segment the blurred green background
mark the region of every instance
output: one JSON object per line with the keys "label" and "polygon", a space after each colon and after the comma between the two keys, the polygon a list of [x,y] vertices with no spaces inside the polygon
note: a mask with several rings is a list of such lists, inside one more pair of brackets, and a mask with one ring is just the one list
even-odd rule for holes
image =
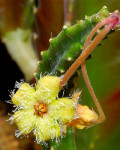
{"label": "blurred green background", "polygon": [[[99,150],[103,149],[106,150],[119,150],[120,148],[120,93],[120,40],[120,32],[116,30],[113,34],[109,35],[107,39],[103,41],[101,46],[98,46],[92,54],[93,54],[93,58],[87,61],[86,64],[88,72],[89,77],[94,90],[101,104],[105,114],[106,118],[105,122],[99,125],[97,125],[88,129],[81,130],[77,130],[76,132],[77,148],[80,150]],[[103,6],[107,6],[109,11],[112,12],[116,10],[120,10],[120,1],[118,0],[77,0],[75,3],[74,17],[74,21],[77,19],[84,19],[84,16],[87,15],[89,16],[99,11],[102,7]],[[90,95],[86,86],[83,78],[81,73],[80,71],[80,76],[78,80],[79,87],[82,91],[82,95],[81,98],[80,103],[89,105],[91,108],[95,108]]]}

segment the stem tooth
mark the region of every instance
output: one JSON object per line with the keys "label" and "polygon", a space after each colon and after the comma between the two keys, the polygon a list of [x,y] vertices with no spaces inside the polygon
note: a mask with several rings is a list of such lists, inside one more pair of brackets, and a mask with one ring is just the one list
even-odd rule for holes
{"label": "stem tooth", "polygon": [[50,38],[49,41],[50,45],[52,42],[52,38]]}
{"label": "stem tooth", "polygon": [[106,9],[107,7],[108,6],[103,6],[103,9]]}
{"label": "stem tooth", "polygon": [[56,38],[50,38],[49,41],[50,45],[53,47],[57,46],[56,45]]}
{"label": "stem tooth", "polygon": [[65,70],[60,69],[62,70],[58,70],[62,73],[66,72],[65,71]]}
{"label": "stem tooth", "polygon": [[77,24],[83,23],[85,21],[81,20],[76,20]]}
{"label": "stem tooth", "polygon": [[85,19],[88,19],[88,17],[89,16],[85,15]]}
{"label": "stem tooth", "polygon": [[68,28],[65,24],[63,27],[63,30],[66,30]]}
{"label": "stem tooth", "polygon": [[70,34],[69,30],[69,26],[65,25],[63,27],[63,31],[67,37],[70,37],[70,35],[69,32]]}
{"label": "stem tooth", "polygon": [[42,57],[44,53],[44,52],[45,51],[41,51],[40,53]]}
{"label": "stem tooth", "polygon": [[70,61],[73,59],[70,57],[68,57],[67,60]]}
{"label": "stem tooth", "polygon": [[64,73],[65,71],[65,69],[64,68],[60,66],[58,69],[60,73]]}
{"label": "stem tooth", "polygon": [[85,21],[81,20],[78,22],[82,23]]}

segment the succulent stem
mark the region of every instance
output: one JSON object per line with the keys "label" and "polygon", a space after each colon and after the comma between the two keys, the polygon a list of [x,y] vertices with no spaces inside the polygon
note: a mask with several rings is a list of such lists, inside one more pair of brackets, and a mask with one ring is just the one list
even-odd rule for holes
{"label": "succulent stem", "polygon": [[[104,37],[108,34],[111,29],[115,27],[115,25],[120,23],[119,21],[120,15],[117,13],[113,13],[113,14],[101,22],[96,25],[91,32],[86,41],[84,45],[82,53],[76,60],[64,75],[60,82],[60,90],[69,79],[80,65],[81,65],[84,78],[85,81],[87,86],[94,101],[99,113],[99,120],[95,123],[101,123],[103,120],[104,122],[105,116],[102,109],[96,96],[93,89],[88,76],[87,73],[86,67],[85,64],[85,60],[94,49]],[[90,44],[90,42],[93,36],[97,30],[103,26],[106,25],[104,29],[102,29],[102,30],[94,39]]]}
{"label": "succulent stem", "polygon": [[87,47],[76,60],[72,65],[67,71],[62,78],[60,82],[60,89],[62,89],[62,88],[74,73],[78,68],[85,60],[93,50],[104,37],[111,29],[111,26],[106,26],[95,38]]}

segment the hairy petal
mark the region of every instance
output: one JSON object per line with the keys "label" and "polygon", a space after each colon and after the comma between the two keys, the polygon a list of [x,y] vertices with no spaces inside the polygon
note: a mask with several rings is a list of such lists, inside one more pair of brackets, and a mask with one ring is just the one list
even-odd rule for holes
{"label": "hairy petal", "polygon": [[64,123],[69,122],[74,118],[75,112],[75,101],[71,99],[65,98],[59,98],[61,99],[54,100],[49,106],[49,111],[50,115],[56,119],[57,120],[64,122]]}
{"label": "hairy petal", "polygon": [[25,83],[23,83],[16,93],[13,95],[12,100],[13,103],[18,106],[25,107],[23,108],[33,107],[33,106],[37,101],[34,95],[35,95],[35,90],[29,85]]}
{"label": "hairy petal", "polygon": [[59,90],[59,83],[60,79],[59,77],[51,76],[44,76],[46,77],[42,77],[38,82],[37,86],[36,95],[37,99],[38,99],[43,102],[47,103],[51,103],[54,99],[55,100],[58,94]]}
{"label": "hairy petal", "polygon": [[34,115],[34,109],[28,109],[30,110],[25,109],[27,110],[20,110],[15,112],[13,116],[14,120],[18,127],[18,129],[19,129],[21,134],[25,135],[32,131],[35,127],[37,119],[36,115]]}
{"label": "hairy petal", "polygon": [[60,136],[60,129],[59,124],[55,121],[50,116],[46,115],[42,118],[39,118],[38,123],[37,121],[36,128],[34,133],[36,136],[36,140],[40,141],[40,142],[55,138]]}

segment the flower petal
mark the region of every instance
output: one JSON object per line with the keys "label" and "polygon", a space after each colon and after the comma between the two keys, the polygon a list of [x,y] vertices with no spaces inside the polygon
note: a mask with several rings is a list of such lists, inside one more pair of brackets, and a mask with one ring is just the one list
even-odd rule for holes
{"label": "flower petal", "polygon": [[24,82],[15,94],[14,94],[12,98],[12,102],[16,105],[26,108],[31,107],[29,106],[33,106],[33,104],[37,101],[34,95],[35,95],[35,90],[29,85],[25,83]]}
{"label": "flower petal", "polygon": [[28,109],[24,110],[20,110],[15,112],[13,116],[14,120],[16,123],[18,127],[18,129],[19,129],[21,134],[25,135],[32,131],[35,127],[35,126],[37,119],[36,115],[34,115],[34,109],[26,110]]}
{"label": "flower petal", "polygon": [[46,115],[42,118],[41,117],[37,123],[36,128],[34,133],[36,136],[36,140],[38,140],[40,142],[55,138],[60,136],[60,129],[59,124],[55,121],[50,116]]}
{"label": "flower petal", "polygon": [[65,122],[63,123],[69,122],[74,118],[75,112],[75,101],[71,99],[65,98],[61,98],[56,100],[55,100],[50,104],[49,105],[49,112],[51,116],[60,121]]}
{"label": "flower petal", "polygon": [[37,86],[36,95],[37,99],[38,99],[43,102],[47,103],[51,103],[54,99],[55,100],[58,94],[59,90],[59,83],[60,79],[59,77],[51,76],[44,76],[46,77],[42,77],[38,82]]}

